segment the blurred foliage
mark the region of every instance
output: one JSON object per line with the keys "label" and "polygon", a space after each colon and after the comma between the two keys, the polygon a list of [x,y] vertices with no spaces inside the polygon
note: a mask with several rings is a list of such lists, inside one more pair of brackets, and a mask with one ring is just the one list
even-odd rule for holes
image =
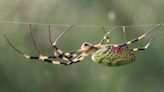
{"label": "blurred foliage", "polygon": [[[37,55],[36,51],[33,46],[29,33],[29,25],[20,24],[16,24],[0,23],[0,32],[1,36],[0,43],[0,92],[46,92],[44,91],[53,92],[164,92],[164,56],[163,58],[164,53],[163,46],[164,46],[163,39],[163,27],[159,28],[160,33],[152,43],[149,49],[145,51],[136,53],[136,62],[128,65],[117,67],[107,67],[102,65],[96,64],[91,61],[90,57],[88,57],[82,62],[69,66],[63,66],[53,65],[37,61],[29,60],[26,59],[17,53],[7,44],[2,35],[4,33],[6,33],[8,37],[12,42],[15,46],[24,52],[31,55]],[[10,21],[33,22],[41,23],[64,24],[90,25],[128,25],[143,24],[164,23],[163,11],[164,5],[164,0],[0,0],[0,21]],[[70,31],[66,33],[62,39],[58,42],[58,46],[65,51],[68,51],[78,49],[82,43],[86,41],[94,44],[98,43],[101,39],[103,35],[101,28],[93,27],[74,27]],[[49,55],[52,54],[48,38],[48,26],[42,25],[32,25],[36,40],[39,46],[45,54]],[[131,26],[131,27],[126,28],[126,39],[130,40],[131,39],[138,36],[146,31],[153,26],[139,26],[135,27]],[[118,31],[111,34],[111,41],[114,43],[119,43],[124,41],[122,31]],[[52,25],[51,27],[53,38],[54,40],[66,27]],[[144,45],[150,39],[150,35],[145,39],[132,46],[133,47],[140,47]],[[120,27],[116,30],[122,30]]]}

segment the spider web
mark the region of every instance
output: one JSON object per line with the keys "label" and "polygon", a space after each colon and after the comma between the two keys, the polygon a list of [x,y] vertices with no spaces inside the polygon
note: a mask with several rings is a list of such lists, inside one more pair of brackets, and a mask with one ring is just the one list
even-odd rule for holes
{"label": "spider web", "polygon": [[[110,26],[106,25],[76,25],[75,23],[74,27],[78,27],[79,29],[79,27],[84,28],[99,28],[103,26],[104,27],[108,27],[106,28],[110,27],[113,27],[122,28],[123,36],[123,41],[126,42],[127,41],[126,34],[126,28],[131,27],[142,27],[153,26],[161,24],[159,25],[164,26],[164,23],[157,23],[155,24],[141,24],[127,25],[108,25]],[[14,21],[0,21],[0,23],[15,24],[20,24],[25,25],[29,24],[36,25],[49,26],[50,25],[58,27],[65,27],[72,26],[72,24],[54,24],[42,23],[32,22],[28,22]],[[157,32],[161,34],[162,33],[164,33],[164,32]]]}
{"label": "spider web", "polygon": [[[124,27],[122,28],[129,27],[140,27],[144,26],[142,27],[147,26],[153,26],[161,24],[159,25],[164,26],[164,23],[157,23],[155,24],[143,24],[129,25],[109,25],[111,26],[105,25],[76,25],[75,23],[74,27],[94,27],[92,28],[97,27],[103,27],[101,26],[106,27]],[[66,26],[70,26],[73,24],[55,24],[41,23],[30,22],[26,22],[12,21],[0,21],[0,23],[7,23],[20,24],[26,24],[39,25],[48,25],[59,26],[68,27]]]}

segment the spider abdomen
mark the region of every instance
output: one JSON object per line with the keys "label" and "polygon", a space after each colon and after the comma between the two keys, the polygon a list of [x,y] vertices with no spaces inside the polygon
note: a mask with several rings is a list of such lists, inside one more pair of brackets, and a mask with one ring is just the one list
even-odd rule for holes
{"label": "spider abdomen", "polygon": [[109,66],[117,66],[127,64],[133,62],[135,60],[135,56],[134,52],[127,48],[129,47],[125,46],[122,46],[120,47],[108,47],[102,48],[98,50],[92,55],[92,59],[94,62]]}

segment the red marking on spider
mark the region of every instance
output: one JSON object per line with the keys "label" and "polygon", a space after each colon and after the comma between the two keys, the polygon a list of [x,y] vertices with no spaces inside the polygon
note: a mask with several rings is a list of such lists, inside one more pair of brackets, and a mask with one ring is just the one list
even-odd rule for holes
{"label": "red marking on spider", "polygon": [[121,53],[122,53],[123,49],[122,47],[113,47],[111,50],[112,52],[116,54]]}

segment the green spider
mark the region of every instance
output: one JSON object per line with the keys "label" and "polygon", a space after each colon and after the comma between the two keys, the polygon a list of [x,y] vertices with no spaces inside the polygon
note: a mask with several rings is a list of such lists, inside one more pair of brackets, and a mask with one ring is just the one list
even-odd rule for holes
{"label": "green spider", "polygon": [[[121,44],[110,44],[109,40],[109,36],[114,29],[113,27],[110,31],[106,32],[101,41],[101,42],[95,45],[91,44],[92,43],[85,42],[82,44],[80,49],[65,53],[56,46],[57,41],[61,38],[63,34],[71,28],[74,26],[72,26],[68,28],[60,34],[53,44],[51,39],[50,24],[49,27],[49,39],[53,50],[53,54],[52,56],[48,56],[43,54],[42,53],[38,47],[34,39],[31,25],[30,23],[30,31],[33,42],[36,49],[39,55],[37,56],[32,56],[25,54],[19,50],[10,42],[5,34],[4,35],[5,38],[8,44],[19,53],[25,57],[25,58],[30,59],[38,60],[54,64],[58,64],[69,65],[80,62],[81,61],[87,56],[92,54],[92,58],[93,62],[94,62],[109,66],[116,66],[128,64],[134,61],[135,61],[135,52],[137,51],[146,50],[155,36],[155,34],[144,47],[138,48],[130,48],[127,46],[142,39],[154,30],[160,26],[160,24],[156,26],[149,31],[138,37],[134,39]],[[102,30],[105,31],[104,27],[102,27]],[[106,41],[105,45],[104,42],[104,41]]]}

